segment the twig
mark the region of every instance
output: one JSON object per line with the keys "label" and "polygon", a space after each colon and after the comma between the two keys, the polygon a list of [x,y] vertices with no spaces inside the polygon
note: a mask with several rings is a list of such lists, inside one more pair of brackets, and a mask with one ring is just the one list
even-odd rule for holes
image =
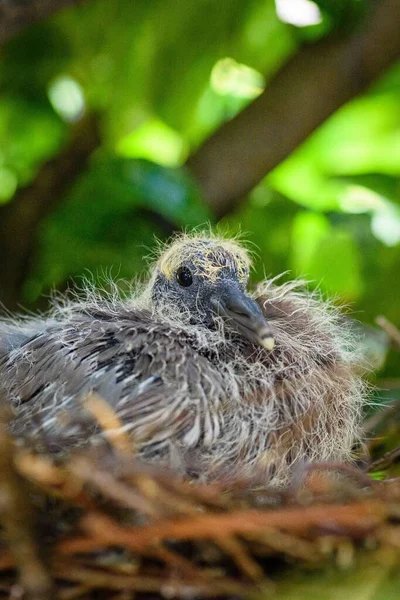
{"label": "twig", "polygon": [[214,598],[219,595],[232,595],[237,594],[241,596],[249,591],[249,587],[225,577],[218,580],[214,578],[208,582],[197,579],[190,579],[183,581],[177,578],[167,580],[163,577],[151,576],[140,576],[118,575],[65,562],[55,565],[54,571],[57,576],[72,581],[76,581],[91,588],[119,590],[132,590],[144,592],[160,592],[166,596],[174,596],[179,595],[187,597],[197,595]]}
{"label": "twig", "polygon": [[400,330],[385,317],[383,316],[378,316],[376,319],[376,323],[386,332],[391,339],[395,348],[400,351]]}
{"label": "twig", "polygon": [[392,465],[396,460],[400,458],[400,446],[396,448],[387,452],[381,457],[370,464],[368,471],[370,472],[382,470],[386,469]]}
{"label": "twig", "polygon": [[202,579],[207,576],[189,560],[183,557],[162,545],[160,544],[156,544],[151,548],[150,555],[155,556],[163,561],[167,565],[178,571],[184,576],[188,578],[195,578]]}
{"label": "twig", "polygon": [[[206,514],[174,521],[165,521],[146,527],[122,527],[103,515],[93,512],[82,518],[79,526],[93,538],[87,541],[86,551],[98,547],[100,543],[111,546],[120,544],[134,551],[140,551],[156,541],[172,539],[177,540],[214,540],[219,538],[222,532],[226,535],[244,535],[249,532],[257,532],[264,528],[275,528],[298,535],[303,535],[309,531],[323,530],[333,523],[350,535],[371,532],[386,519],[388,508],[376,500],[372,500],[339,506],[314,506],[266,511],[246,510],[217,515],[213,514]],[[67,542],[60,545],[60,550],[66,552],[71,550]]]}
{"label": "twig", "polygon": [[105,399],[92,392],[83,402],[85,409],[92,414],[101,427],[106,436],[116,451],[129,456],[134,456],[135,450],[132,442],[123,430],[123,423],[115,412]]}
{"label": "twig", "polygon": [[244,545],[236,538],[230,535],[222,535],[214,540],[220,548],[232,558],[241,572],[251,580],[255,582],[258,582],[265,578],[264,572],[258,564],[252,559],[250,555],[245,549]]}
{"label": "twig", "polygon": [[263,554],[271,554],[271,552],[278,552],[293,558],[300,559],[304,561],[314,562],[318,557],[319,553],[314,543],[295,536],[288,533],[284,533],[276,528],[263,528],[257,533],[246,533],[245,537],[250,540],[259,542],[259,546],[256,553]]}
{"label": "twig", "polygon": [[135,510],[143,514],[155,516],[157,511],[148,500],[138,493],[130,486],[116,480],[111,473],[107,473],[98,469],[93,469],[93,465],[82,457],[75,460],[70,467],[70,473],[92,485],[106,497],[117,502],[118,505]]}
{"label": "twig", "polygon": [[24,483],[16,471],[13,464],[14,446],[4,424],[5,418],[3,410],[0,421],[0,519],[5,531],[6,536],[19,573],[20,585],[30,600],[51,600],[51,592],[52,586],[50,577],[39,557],[38,549],[34,537],[33,517]]}
{"label": "twig", "polygon": [[57,598],[59,600],[75,600],[84,596],[85,595],[87,597],[91,590],[90,586],[86,585],[81,585],[79,584],[74,587],[58,591]]}

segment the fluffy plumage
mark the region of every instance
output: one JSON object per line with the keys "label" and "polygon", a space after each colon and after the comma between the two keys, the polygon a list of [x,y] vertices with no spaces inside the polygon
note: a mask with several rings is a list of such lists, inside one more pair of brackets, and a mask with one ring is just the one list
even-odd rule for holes
{"label": "fluffy plumage", "polygon": [[[253,476],[264,482],[280,485],[288,481],[293,466],[300,462],[350,460],[352,446],[359,433],[360,414],[364,396],[364,386],[356,370],[358,357],[352,337],[339,314],[330,306],[301,288],[297,282],[279,285],[273,280],[263,281],[250,297],[245,291],[250,263],[248,255],[236,242],[201,236],[173,240],[154,265],[147,286],[130,299],[104,298],[92,293],[77,301],[58,304],[47,317],[30,320],[18,319],[0,324],[0,377],[2,390],[14,407],[13,430],[26,444],[63,454],[71,448],[99,444],[104,435],[82,404],[84,399],[92,390],[103,397],[118,414],[140,457],[146,461],[166,465],[190,477],[212,480],[225,475]],[[227,288],[240,297],[243,307],[256,315],[257,331],[266,324],[276,344],[271,351],[255,342],[239,307],[234,306],[228,317],[215,309],[217,300],[224,297]],[[194,283],[187,289],[175,281],[183,269],[189,269]]]}

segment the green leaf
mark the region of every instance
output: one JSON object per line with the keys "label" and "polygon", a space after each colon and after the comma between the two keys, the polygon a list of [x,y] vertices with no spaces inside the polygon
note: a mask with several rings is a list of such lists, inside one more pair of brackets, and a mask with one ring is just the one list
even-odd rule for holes
{"label": "green leaf", "polygon": [[160,120],[154,119],[145,123],[137,129],[120,140],[117,145],[117,153],[122,156],[136,158],[144,158],[164,166],[171,167],[176,167],[182,164],[187,155],[187,147],[179,133],[175,131]]}
{"label": "green leaf", "polygon": [[[400,576],[397,558],[395,551],[382,549],[374,552],[360,553],[353,558],[349,555],[350,561],[348,565],[343,564],[342,568],[332,566],[317,572],[291,571],[286,576],[276,583],[275,591],[256,596],[257,600],[317,600],[342,600],[346,597],[350,600],[397,600],[400,596]],[[338,561],[340,565],[340,554]]]}
{"label": "green leaf", "polygon": [[317,213],[301,212],[295,217],[293,225],[293,267],[297,273],[308,274],[313,268],[313,264],[316,255],[323,240],[329,236],[331,228],[327,218]]}
{"label": "green leaf", "polygon": [[339,197],[344,187],[343,183],[333,180],[328,180],[325,175],[321,172],[313,161],[313,157],[311,152],[312,146],[305,145],[282,163],[267,177],[268,183],[275,189],[297,203],[305,207],[315,210],[325,211],[332,210],[340,210]]}
{"label": "green leaf", "polygon": [[297,215],[293,223],[292,264],[296,274],[311,280],[322,289],[330,294],[336,295],[347,301],[354,301],[360,297],[363,287],[360,270],[360,259],[358,250],[350,233],[344,228],[331,226],[325,217],[316,214],[303,212]]}
{"label": "green leaf", "polygon": [[164,217],[169,226],[169,230],[189,224],[193,226],[201,224],[208,220],[209,215],[192,181],[184,171],[167,169],[146,161],[103,156],[94,161],[89,169],[74,186],[62,205],[42,224],[37,262],[25,287],[25,300],[32,302],[45,290],[64,283],[69,277],[113,269],[112,274],[130,279],[144,268],[143,255],[147,255],[155,243],[155,235],[161,238],[166,235],[159,223],[159,216]]}
{"label": "green leaf", "polygon": [[333,29],[339,30],[343,33],[348,33],[357,25],[365,13],[370,4],[370,0],[312,0],[318,5],[322,12],[330,18]]}

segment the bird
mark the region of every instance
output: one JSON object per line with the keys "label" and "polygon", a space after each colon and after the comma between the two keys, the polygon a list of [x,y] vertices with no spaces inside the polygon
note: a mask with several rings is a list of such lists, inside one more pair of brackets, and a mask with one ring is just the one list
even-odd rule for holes
{"label": "bird", "polygon": [[253,478],[264,485],[281,486],[289,483],[297,466],[316,462],[353,461],[353,445],[361,436],[361,416],[366,394],[355,337],[338,308],[297,280],[281,283],[278,277],[267,278],[249,291],[252,255],[240,241],[205,232],[176,234],[159,252],[149,269],[147,280],[125,297],[114,293],[107,295],[91,289],[75,298],[56,300],[47,315],[5,318],[0,322],[0,392],[12,408],[11,431],[20,444],[64,458],[72,452],[109,443],[110,431],[102,429],[85,404],[85,398],[94,393],[103,399],[119,419],[116,432],[128,437],[132,445],[132,453],[145,464],[166,468],[192,481],[213,482],[228,478]]}

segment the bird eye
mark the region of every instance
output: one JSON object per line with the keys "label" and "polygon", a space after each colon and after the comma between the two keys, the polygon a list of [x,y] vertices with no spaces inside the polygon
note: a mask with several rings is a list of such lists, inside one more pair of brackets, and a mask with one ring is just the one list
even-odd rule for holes
{"label": "bird eye", "polygon": [[193,280],[191,272],[187,267],[181,267],[177,270],[176,274],[176,278],[179,284],[184,287],[188,287],[193,284]]}

